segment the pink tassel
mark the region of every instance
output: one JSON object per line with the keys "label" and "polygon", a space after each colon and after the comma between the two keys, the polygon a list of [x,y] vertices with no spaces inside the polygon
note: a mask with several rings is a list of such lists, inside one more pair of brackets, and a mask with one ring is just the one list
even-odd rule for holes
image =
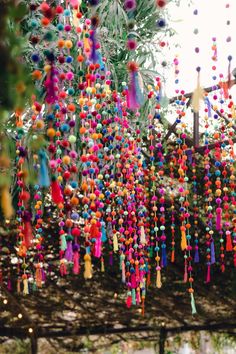
{"label": "pink tassel", "polygon": [[140,292],[140,288],[137,288],[136,295],[136,303],[139,305],[141,301]]}
{"label": "pink tassel", "polygon": [[102,257],[101,256],[101,252],[102,246],[101,236],[97,238],[96,239],[95,243],[94,256],[98,258]]}
{"label": "pink tassel", "polygon": [[234,254],[234,267],[236,267],[236,254]]}
{"label": "pink tassel", "polygon": [[222,210],[221,208],[217,208],[216,211],[217,215],[216,213],[216,230],[219,230],[217,231],[221,230],[221,220]]}
{"label": "pink tassel", "polygon": [[208,264],[207,269],[207,274],[206,283],[209,283],[210,281],[210,264]]}
{"label": "pink tassel", "polygon": [[64,201],[63,195],[61,190],[60,186],[57,181],[52,181],[51,184],[51,191],[52,201],[56,204],[63,203]]}
{"label": "pink tassel", "polygon": [[131,276],[131,288],[134,289],[137,287],[136,278],[134,273],[132,273]]}
{"label": "pink tassel", "polygon": [[76,275],[78,275],[80,271],[79,262],[79,255],[78,251],[75,251],[73,255],[73,263],[74,261],[73,269],[73,273]]}

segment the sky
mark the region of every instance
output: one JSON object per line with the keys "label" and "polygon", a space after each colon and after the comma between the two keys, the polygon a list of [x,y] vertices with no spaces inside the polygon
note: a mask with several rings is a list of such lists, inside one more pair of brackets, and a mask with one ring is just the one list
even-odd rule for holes
{"label": "sky", "polygon": [[[223,74],[227,78],[228,66],[228,56],[232,55],[231,67],[233,70],[236,66],[236,0],[181,0],[179,7],[170,3],[168,5],[168,10],[171,19],[169,25],[175,29],[177,33],[169,42],[169,51],[166,55],[173,61],[175,55],[178,55],[179,65],[179,89],[184,90],[187,92],[191,91],[196,87],[197,77],[196,67],[201,66],[200,78],[201,86],[211,86],[218,82],[219,74]],[[174,66],[167,72],[166,92],[168,97],[175,95],[175,90],[178,86],[173,82],[175,81],[174,72]],[[217,61],[213,63],[212,58],[213,52],[211,48],[213,43],[212,38],[216,37],[217,51]],[[216,71],[212,70],[212,65],[216,65]],[[199,48],[199,53],[195,53],[195,48]],[[211,79],[214,75],[218,78],[215,80]],[[176,43],[181,47],[174,48]]]}

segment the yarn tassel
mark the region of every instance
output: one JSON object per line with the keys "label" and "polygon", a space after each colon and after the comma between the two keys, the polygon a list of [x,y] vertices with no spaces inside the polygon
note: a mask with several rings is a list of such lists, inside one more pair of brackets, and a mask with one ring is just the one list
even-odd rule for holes
{"label": "yarn tassel", "polygon": [[97,237],[99,238],[96,238],[95,245],[95,249],[94,256],[98,258],[102,257],[101,256],[102,245],[101,238],[102,237]]}
{"label": "yarn tassel", "polygon": [[64,200],[60,186],[58,182],[56,181],[58,180],[55,180],[51,182],[51,191],[52,201],[56,204],[63,203],[64,201]]}
{"label": "yarn tassel", "polygon": [[57,96],[56,96],[54,84],[53,79],[54,67],[52,63],[51,64],[51,68],[44,83],[44,85],[46,89],[46,102],[49,104],[53,104],[57,100]]}
{"label": "yarn tassel", "polygon": [[233,249],[232,241],[230,232],[228,230],[226,233],[226,251],[232,251]]}
{"label": "yarn tassel", "polygon": [[187,262],[185,262],[184,271],[184,281],[183,279],[184,283],[186,283],[188,279],[187,268]]}
{"label": "yarn tassel", "polygon": [[73,260],[73,252],[72,245],[72,241],[68,241],[70,242],[67,242],[65,255],[65,259],[69,262],[72,262]]}
{"label": "yarn tassel", "polygon": [[181,230],[181,247],[182,251],[186,249],[187,247],[187,243],[186,234],[185,230]]}
{"label": "yarn tassel", "polygon": [[138,65],[134,62],[129,62],[127,66],[130,73],[129,86],[127,94],[127,107],[132,110],[136,110],[140,108],[140,107],[143,103],[143,95],[141,89],[140,90],[141,79],[138,72]]}
{"label": "yarn tassel", "polygon": [[78,275],[80,271],[79,262],[79,252],[77,251],[75,251],[73,255],[73,274]]}
{"label": "yarn tassel", "polygon": [[140,292],[140,288],[137,288],[136,293],[136,301],[137,305],[139,305],[141,301]]}
{"label": "yarn tassel", "polygon": [[12,286],[10,278],[8,278],[7,283],[7,287],[8,291],[12,291]]}
{"label": "yarn tassel", "polygon": [[149,287],[151,283],[151,274],[149,269],[147,276],[147,287]]}
{"label": "yarn tassel", "polygon": [[156,281],[156,286],[157,288],[161,288],[162,287],[161,276],[161,270],[159,266],[157,270]]}
{"label": "yarn tassel", "polygon": [[30,221],[25,221],[24,223],[24,227],[23,231],[24,237],[25,246],[28,248],[31,247],[33,239],[32,227]]}
{"label": "yarn tassel", "polygon": [[35,279],[37,287],[40,288],[42,287],[42,273],[40,265],[39,264],[36,266],[36,270]]}
{"label": "yarn tassel", "polygon": [[194,259],[194,263],[199,263],[199,252],[198,248],[199,247],[195,248]]}
{"label": "yarn tassel", "polygon": [[104,260],[105,259],[101,258],[101,272],[105,272],[105,269]]}
{"label": "yarn tassel", "polygon": [[14,214],[14,210],[12,206],[12,198],[9,192],[9,189],[7,185],[6,185],[2,187],[1,192],[1,207],[4,215],[6,219],[10,219]]}
{"label": "yarn tassel", "polygon": [[64,260],[61,260],[60,269],[60,273],[62,277],[67,274],[67,272],[66,265]]}
{"label": "yarn tassel", "polygon": [[127,294],[126,303],[127,308],[129,309],[131,307],[132,303],[132,298],[130,290]]}
{"label": "yarn tassel", "polygon": [[84,278],[87,279],[91,279],[92,277],[92,271],[91,256],[89,254],[85,254],[84,259],[85,263]]}
{"label": "yarn tassel", "polygon": [[208,264],[207,268],[207,272],[206,283],[209,283],[211,279],[210,278],[210,264]]}
{"label": "yarn tassel", "polygon": [[174,263],[175,261],[175,250],[172,250],[171,253],[171,263]]}
{"label": "yarn tassel", "polygon": [[113,237],[113,249],[114,253],[118,251],[119,247],[118,249],[118,241],[117,234],[114,234]]}
{"label": "yarn tassel", "polygon": [[216,229],[217,231],[221,230],[221,217],[222,215],[221,208],[216,208],[221,210],[216,210]]}
{"label": "yarn tassel", "polygon": [[42,149],[39,153],[40,162],[39,177],[39,185],[42,187],[46,187],[47,189],[50,185],[49,172],[48,174],[47,159],[46,152],[43,150]]}
{"label": "yarn tassel", "polygon": [[140,243],[142,244],[146,244],[146,238],[144,228],[144,226],[141,226],[140,231]]}
{"label": "yarn tassel", "polygon": [[104,223],[103,222],[101,230],[102,234],[102,238],[101,239],[103,243],[107,241],[106,230]]}
{"label": "yarn tassel", "polygon": [[136,276],[135,278],[135,273],[131,273],[131,288],[133,289],[137,287]]}
{"label": "yarn tassel", "polygon": [[90,62],[91,60],[94,64],[97,63],[98,59],[96,47],[97,42],[96,39],[96,31],[94,28],[91,32],[90,37],[91,48],[90,53]]}
{"label": "yarn tassel", "polygon": [[192,312],[193,315],[197,313],[196,309],[194,296],[192,292],[190,294],[191,298],[191,302]]}
{"label": "yarn tassel", "polygon": [[122,266],[122,283],[125,283],[126,282],[125,271],[125,263],[123,259],[121,266]]}
{"label": "yarn tassel", "polygon": [[200,108],[200,100],[203,100],[204,98],[204,91],[200,86],[200,76],[198,71],[197,84],[197,86],[193,93],[192,98],[192,106],[195,113],[199,112]]}
{"label": "yarn tassel", "polygon": [[60,237],[60,247],[61,251],[65,251],[67,248],[67,244],[65,234],[62,234]]}
{"label": "yarn tassel", "polygon": [[17,280],[17,293],[20,294],[21,292],[21,280],[19,277]]}
{"label": "yarn tassel", "polygon": [[161,267],[162,265],[162,267],[166,267],[167,265],[167,260],[166,251],[166,247],[163,247],[163,246],[167,246],[164,244],[162,246],[162,250]]}
{"label": "yarn tassel", "polygon": [[136,291],[134,287],[131,291],[132,301],[132,305],[136,305]]}
{"label": "yarn tassel", "polygon": [[29,293],[28,280],[26,275],[24,275],[23,278],[23,293],[24,295],[28,295]]}
{"label": "yarn tassel", "polygon": [[136,281],[138,282],[140,280],[140,276],[139,265],[137,264],[135,265],[135,269]]}
{"label": "yarn tassel", "polygon": [[211,264],[214,264],[215,262],[215,249],[214,242],[212,239],[211,243],[210,247],[211,245]]}

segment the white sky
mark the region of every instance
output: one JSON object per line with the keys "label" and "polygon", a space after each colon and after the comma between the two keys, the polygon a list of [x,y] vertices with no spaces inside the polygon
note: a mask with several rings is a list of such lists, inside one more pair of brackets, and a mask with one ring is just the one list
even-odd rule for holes
{"label": "white sky", "polygon": [[[228,58],[230,54],[233,58],[231,64],[233,70],[236,66],[236,0],[192,0],[192,4],[189,6],[189,0],[181,0],[181,4],[179,8],[171,3],[167,5],[171,20],[170,26],[174,28],[178,33],[169,43],[171,52],[167,52],[167,57],[173,62],[176,53],[179,59],[179,88],[174,83],[174,67],[167,74],[166,92],[169,98],[175,94],[175,88],[183,89],[186,92],[192,91],[196,86],[196,79],[197,75],[196,70],[197,65],[201,67],[201,82],[202,86],[210,86],[218,82],[219,74],[222,73],[227,78]],[[216,38],[218,57],[218,61],[214,63],[211,58],[213,53],[211,48],[213,36]],[[214,73],[211,68],[214,64],[217,68]],[[195,28],[200,32],[197,35],[193,33]],[[182,48],[175,48],[174,44],[179,44]],[[194,53],[197,46],[199,49],[199,54]],[[194,16],[193,11],[198,9],[198,14]],[[231,36],[231,41],[227,43],[226,38]],[[214,74],[217,76],[217,80],[211,79]],[[227,26],[227,21],[231,22]],[[228,3],[229,8],[225,7]]]}

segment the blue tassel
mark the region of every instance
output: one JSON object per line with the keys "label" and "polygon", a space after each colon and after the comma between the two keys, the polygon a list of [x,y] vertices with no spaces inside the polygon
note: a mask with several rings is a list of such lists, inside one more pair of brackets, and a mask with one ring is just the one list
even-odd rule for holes
{"label": "blue tassel", "polygon": [[215,262],[215,251],[214,242],[212,239],[211,244],[211,264],[214,264]]}
{"label": "blue tassel", "polygon": [[106,230],[104,223],[102,223],[102,230],[101,228],[102,234],[101,241],[104,242],[106,242],[107,241]]}
{"label": "blue tassel", "polygon": [[199,253],[198,249],[195,249],[194,259],[194,263],[199,263]]}
{"label": "blue tassel", "polygon": [[162,267],[166,267],[167,265],[166,249],[166,247],[163,247],[163,246],[167,246],[164,244],[162,246],[162,255],[161,263]]}
{"label": "blue tassel", "polygon": [[40,164],[39,175],[39,185],[42,187],[49,187],[50,185],[50,181],[48,172],[47,161],[47,156],[45,151],[44,150],[40,150],[39,153]]}
{"label": "blue tassel", "polygon": [[100,68],[103,72],[105,69],[105,65],[102,59],[102,57],[100,51],[97,51],[97,55],[96,53],[97,57],[97,61],[100,65]]}

